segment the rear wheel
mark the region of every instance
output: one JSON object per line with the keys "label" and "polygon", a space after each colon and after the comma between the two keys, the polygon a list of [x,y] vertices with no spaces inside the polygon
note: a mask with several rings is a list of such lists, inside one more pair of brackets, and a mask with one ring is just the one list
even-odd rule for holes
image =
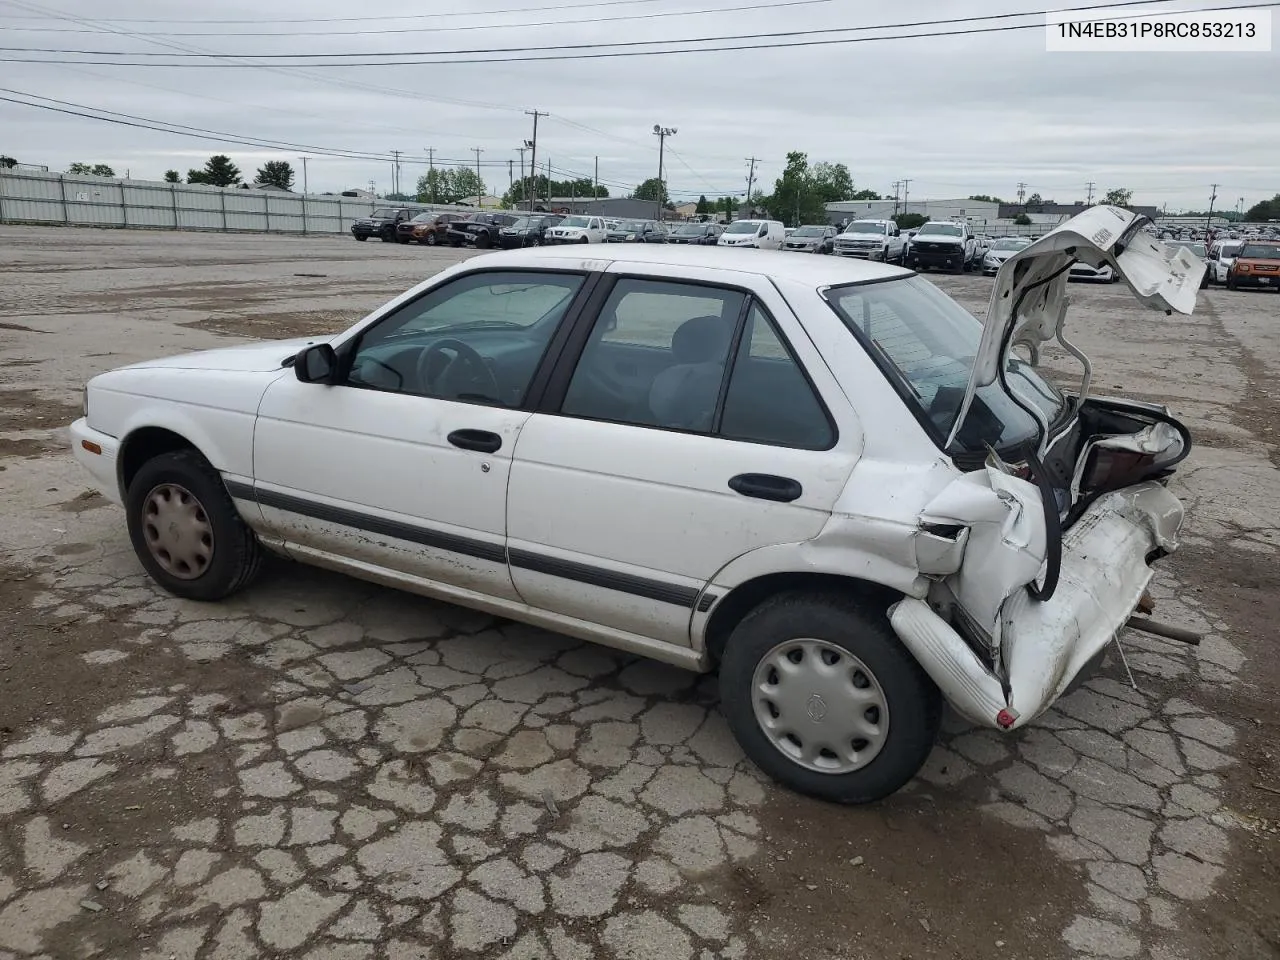
{"label": "rear wheel", "polygon": [[942,699],[936,687],[898,640],[882,612],[847,594],[796,591],[765,602],[738,624],[728,641],[720,668],[721,709],[745,753],[766,773],[796,792],[839,803],[869,803],[883,798],[903,787],[921,768],[933,747],[941,716]]}
{"label": "rear wheel", "polygon": [[195,450],[186,450],[157,456],[143,465],[130,483],[125,500],[129,533],[137,556],[150,576],[165,590],[185,599],[218,600],[245,587],[258,572],[263,554],[255,536],[240,517],[217,471]]}

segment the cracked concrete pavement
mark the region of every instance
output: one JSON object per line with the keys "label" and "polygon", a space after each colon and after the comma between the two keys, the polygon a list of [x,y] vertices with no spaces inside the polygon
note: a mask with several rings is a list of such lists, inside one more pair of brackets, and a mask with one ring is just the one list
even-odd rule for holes
{"label": "cracked concrete pavement", "polygon": [[[120,512],[93,495],[63,446],[82,380],[94,372],[148,356],[227,343],[229,336],[298,334],[338,328],[459,255],[331,239],[0,228],[0,497],[0,605],[9,621],[0,651],[0,956],[354,960],[463,957],[706,960],[784,956],[1176,958],[1274,956],[1280,947],[1277,890],[1276,663],[1265,655],[1276,610],[1278,297],[1210,290],[1192,319],[1146,314],[1113,287],[1072,288],[1081,315],[1075,339],[1093,356],[1100,389],[1167,401],[1203,441],[1177,480],[1191,510],[1183,549],[1153,583],[1159,619],[1206,632],[1198,649],[1126,631],[1123,657],[1018,736],[971,729],[951,716],[927,768],[903,793],[871,809],[836,809],[781,792],[744,760],[716,709],[713,681],[567,638],[278,561],[251,591],[216,606],[179,601],[156,590],[133,558]],[[981,315],[990,280],[939,276],[937,282]]]}

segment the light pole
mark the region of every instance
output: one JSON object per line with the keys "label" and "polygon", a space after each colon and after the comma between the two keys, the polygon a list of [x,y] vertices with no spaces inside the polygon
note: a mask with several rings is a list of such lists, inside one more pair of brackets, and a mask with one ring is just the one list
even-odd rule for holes
{"label": "light pole", "polygon": [[663,194],[665,190],[663,178],[664,166],[664,150],[666,137],[676,135],[678,131],[674,128],[668,128],[655,124],[652,130],[653,135],[658,136],[660,140],[660,147],[658,177],[657,215],[654,219],[662,220],[663,206]]}
{"label": "light pole", "polygon": [[303,188],[304,197],[309,192],[307,184],[308,183],[307,172],[307,163],[310,157],[304,156],[298,158],[301,160],[303,167],[303,177],[304,181]]}

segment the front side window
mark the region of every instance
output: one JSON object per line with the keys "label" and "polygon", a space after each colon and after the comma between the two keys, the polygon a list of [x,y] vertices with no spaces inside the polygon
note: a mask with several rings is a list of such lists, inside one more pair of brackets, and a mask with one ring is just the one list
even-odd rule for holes
{"label": "front side window", "polygon": [[758,225],[757,221],[735,221],[726,228],[725,233],[734,235],[755,233]]}
{"label": "front side window", "polygon": [[350,364],[347,382],[350,386],[439,398],[517,407],[523,402],[528,386],[554,332],[584,280],[583,274],[539,272],[482,272],[463,276],[432,290],[379,321],[361,335]]}
{"label": "front side window", "polygon": [[[937,437],[944,440],[955,426],[982,335],[982,323],[930,282],[917,276],[894,281],[830,288],[825,297],[848,328],[879,361],[881,365],[932,426]],[[978,390],[952,453],[981,453],[989,446],[1003,450],[1037,437],[1038,423],[1006,394],[999,381]],[[1025,403],[1038,407],[1051,424],[1066,410],[1066,400],[1031,365],[1011,356],[1006,367],[1007,381]]]}

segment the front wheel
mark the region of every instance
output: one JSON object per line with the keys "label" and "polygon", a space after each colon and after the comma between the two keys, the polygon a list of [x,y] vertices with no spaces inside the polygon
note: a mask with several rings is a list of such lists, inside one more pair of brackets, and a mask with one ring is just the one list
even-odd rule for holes
{"label": "front wheel", "polygon": [[195,450],[187,450],[158,455],[144,464],[130,483],[126,496],[127,523],[135,552],[150,577],[170,593],[183,598],[208,601],[218,600],[245,587],[258,572],[263,552],[255,536],[240,517],[217,471]]}
{"label": "front wheel", "polygon": [[488,234],[484,233],[481,233],[476,236],[475,245],[478,249],[489,249],[492,245],[492,240]]}
{"label": "front wheel", "polygon": [[354,235],[355,240],[360,242],[364,242],[368,239],[367,235],[359,235]]}
{"label": "front wheel", "polygon": [[438,242],[437,234],[433,231],[428,233],[422,240],[421,242],[429,246],[436,246]]}
{"label": "front wheel", "polygon": [[934,744],[943,706],[938,689],[896,638],[883,612],[845,593],[795,592],[770,599],[750,613],[730,635],[720,667],[721,709],[748,758],[781,784],[802,794],[844,804],[870,803],[891,795],[907,783],[924,764]]}
{"label": "front wheel", "polygon": [[1236,290],[1236,285],[1234,279],[1229,275],[1228,276],[1225,285],[1227,290]]}

